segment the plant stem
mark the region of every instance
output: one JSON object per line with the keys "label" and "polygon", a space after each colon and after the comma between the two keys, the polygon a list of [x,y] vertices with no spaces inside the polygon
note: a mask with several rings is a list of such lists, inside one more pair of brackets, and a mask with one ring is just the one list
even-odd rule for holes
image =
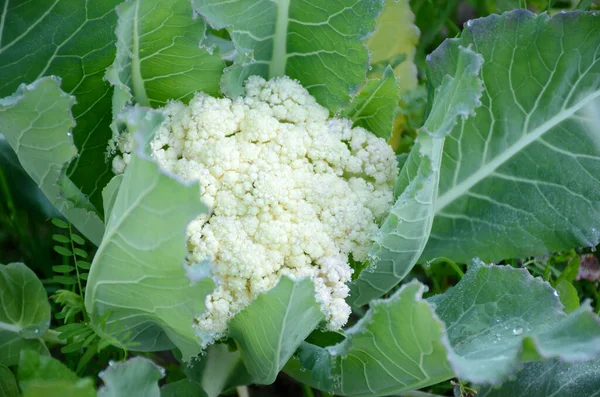
{"label": "plant stem", "polygon": [[[79,269],[77,261],[77,256],[75,252],[75,245],[72,236],[72,227],[71,223],[68,224],[69,228],[69,237],[71,248],[71,250],[73,254],[73,259],[75,264],[75,268],[77,279],[78,286],[79,290],[79,294],[82,299],[84,298],[83,290],[80,277]],[[89,320],[86,310],[82,311],[84,318],[85,322],[88,322]]]}
{"label": "plant stem", "polygon": [[240,386],[236,388],[236,389],[238,396],[239,397],[250,397],[250,394],[247,386]]}

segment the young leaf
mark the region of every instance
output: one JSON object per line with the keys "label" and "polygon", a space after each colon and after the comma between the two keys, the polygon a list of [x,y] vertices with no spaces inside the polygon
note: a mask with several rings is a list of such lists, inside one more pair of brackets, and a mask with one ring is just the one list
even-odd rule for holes
{"label": "young leaf", "polygon": [[115,96],[113,113],[117,115],[125,105],[133,100],[140,105],[156,107],[164,106],[168,100],[173,99],[185,101],[189,100],[195,91],[203,91],[214,96],[219,96],[219,80],[225,65],[218,55],[200,47],[200,43],[204,38],[205,25],[203,19],[193,18],[193,11],[189,1],[183,0],[128,0],[116,7],[119,18],[116,32],[117,38],[117,54],[114,62],[107,72],[106,77],[115,87]]}
{"label": "young leaf", "polygon": [[260,295],[249,305],[229,322],[229,336],[235,340],[245,365],[252,376],[253,383],[264,384],[272,384],[275,380],[276,376],[300,344],[324,318],[318,304],[315,300],[314,286],[311,280],[307,279],[295,282],[284,276],[275,287],[266,293]]}
{"label": "young leaf", "polygon": [[[65,166],[78,154],[70,133],[76,123],[70,112],[75,99],[61,90],[59,80],[53,77],[44,77],[29,85],[22,84],[12,96],[0,99],[0,134],[4,135],[17,155],[22,166],[55,207],[79,230],[93,243],[99,244],[105,227],[94,208],[81,193],[76,201],[67,198],[63,188],[66,182]],[[61,225],[65,222],[54,219],[55,225]]]}
{"label": "young leaf", "polygon": [[[117,18],[113,8],[123,0],[100,0],[91,2],[76,0],[18,2],[4,1],[3,19],[6,23],[1,24],[0,67],[0,98],[12,94],[20,83],[31,83],[44,76],[61,76],[62,82],[61,87],[63,91],[76,97],[78,102],[72,107],[72,117],[62,108],[61,99],[56,107],[46,107],[57,99],[49,92],[44,93],[38,109],[48,110],[45,117],[30,130],[15,129],[8,134],[1,131],[10,141],[9,135],[18,134],[31,143],[21,146],[18,152],[21,163],[37,184],[42,184],[42,189],[51,202],[94,244],[99,244],[103,229],[101,218],[101,190],[110,178],[110,162],[105,161],[106,144],[112,135],[109,127],[111,120],[111,85],[103,79],[103,72],[115,58],[115,29]],[[70,203],[57,200],[58,195],[55,189],[56,174],[70,158],[74,158],[65,176],[77,187]],[[58,139],[47,127],[59,124],[59,118],[73,119],[76,125],[63,129]],[[32,115],[21,113],[27,123],[36,119],[35,106],[30,103]],[[50,163],[44,162],[40,156],[41,150],[51,150]],[[0,123],[0,130],[6,123],[3,119]],[[66,135],[70,128],[72,133],[72,138]],[[47,118],[52,114],[56,122]],[[44,175],[48,176],[42,180],[36,178]],[[73,205],[78,211],[72,210]]]}
{"label": "young leaf", "polygon": [[382,0],[349,1],[345,0],[328,0],[317,5],[306,0],[284,0],[275,2],[270,0],[239,0],[224,2],[217,0],[193,0],[194,8],[216,29],[227,28],[238,51],[238,57],[232,66],[227,69],[222,81],[222,91],[229,96],[240,96],[243,92],[242,83],[251,75],[260,75],[266,78],[287,75],[300,81],[318,101],[322,105],[335,112],[348,102],[351,94],[363,84],[369,62],[368,53],[361,41],[374,30],[375,20],[381,9]]}
{"label": "young leaf", "polygon": [[392,133],[393,123],[399,98],[399,93],[397,81],[395,77],[392,69],[389,65],[381,78],[369,80],[352,101],[342,112],[342,116],[353,121],[353,125],[362,127],[373,133],[377,136],[385,139],[389,139]]}
{"label": "young leaf", "polygon": [[547,14],[535,15],[525,10],[516,10],[499,16],[494,15],[467,23],[460,39],[448,40],[431,54],[429,63],[430,81],[437,86],[445,75],[453,70],[459,47],[471,45],[485,60],[482,71],[484,87],[483,104],[472,117],[457,125],[445,145],[440,180],[440,185],[431,237],[420,261],[445,256],[457,262],[468,262],[476,256],[488,261],[542,254],[576,247],[597,245],[600,237],[600,184],[595,176],[600,174],[600,142],[598,131],[600,124],[596,115],[600,108],[600,66],[599,57],[600,35],[594,34],[600,22],[600,14],[576,12],[559,13],[550,18]]}
{"label": "young leaf", "polygon": [[17,376],[18,382],[24,397],[49,396],[92,397],[96,397],[96,393],[92,379],[88,378],[78,378],[76,374],[59,361],[49,356],[43,356],[36,352],[30,350],[26,350],[21,352]]}
{"label": "young leaf", "polygon": [[0,265],[0,363],[7,366],[16,365],[19,359],[19,354],[22,349],[34,349],[41,352],[47,352],[45,345],[40,339],[48,330],[50,322],[50,305],[44,287],[37,277],[28,267],[21,263],[14,263],[7,265]]}
{"label": "young leaf", "polygon": [[374,239],[374,243],[369,253],[369,266],[361,272],[358,278],[351,286],[351,303],[358,306],[368,303],[371,299],[379,297],[395,286],[413,267],[422,253],[430,234],[438,188],[438,178],[445,138],[459,120],[470,116],[480,104],[482,88],[479,76],[482,60],[480,56],[469,49],[461,47],[457,55],[457,64],[451,75],[445,77],[442,84],[436,91],[431,111],[401,172],[395,187],[398,198]]}
{"label": "young leaf", "polygon": [[[183,263],[186,253],[185,238],[186,224],[207,209],[200,200],[197,183],[186,183],[161,171],[148,155],[142,153],[143,147],[139,147],[124,175],[112,209],[105,236],[94,258],[88,280],[84,303],[94,323],[100,323],[103,316],[110,313],[105,325],[109,328],[114,325],[130,331],[136,350],[165,350],[177,345],[187,361],[201,352],[200,345],[192,327],[193,318],[204,312],[204,299],[213,287],[212,279],[206,278],[192,285],[186,277]],[[157,112],[136,107],[123,114],[122,119],[139,142],[146,141],[153,136],[155,129],[162,121],[162,116]]]}
{"label": "young leaf", "polygon": [[110,397],[133,396],[137,395],[147,397],[160,397],[160,390],[157,382],[165,376],[164,369],[154,363],[150,360],[142,357],[135,357],[124,362],[110,363],[108,368],[99,374],[105,385],[98,390],[98,397]]}

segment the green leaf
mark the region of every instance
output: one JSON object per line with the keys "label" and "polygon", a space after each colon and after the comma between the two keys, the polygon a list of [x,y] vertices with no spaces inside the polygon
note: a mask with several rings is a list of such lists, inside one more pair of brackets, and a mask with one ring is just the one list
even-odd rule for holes
{"label": "green leaf", "polygon": [[428,386],[456,376],[469,382],[498,384],[514,373],[523,362],[556,358],[566,362],[576,362],[598,358],[600,354],[600,320],[591,310],[589,304],[566,316],[557,295],[548,283],[533,277],[524,269],[475,263],[456,286],[444,293],[424,301],[420,298],[424,287],[416,282],[405,284],[388,299],[372,301],[370,310],[357,324],[345,332],[346,339],[341,343],[323,348],[305,342],[300,347],[297,357],[288,362],[285,371],[297,379],[319,389],[343,395],[388,395]]}
{"label": "green leaf", "polygon": [[59,361],[49,356],[42,356],[36,351],[26,350],[21,352],[17,376],[18,382],[22,392],[22,397],[36,397],[40,396],[51,397],[95,397],[96,393],[92,379],[88,378],[79,379],[74,372],[73,372]]}
{"label": "green leaf", "polygon": [[58,265],[56,266],[52,266],[52,270],[55,272],[60,273],[69,273],[74,270],[75,270],[75,267],[74,266],[66,265]]}
{"label": "green leaf", "polygon": [[240,385],[246,385],[252,383],[252,379],[242,361],[239,351],[230,351],[228,344],[217,343],[209,346],[205,352],[197,359],[192,361],[184,370],[185,374],[192,380],[201,386],[201,388],[207,397],[217,397],[226,391]]}
{"label": "green leaf", "polygon": [[200,42],[204,39],[205,25],[203,20],[199,18],[194,19],[192,7],[188,0],[127,0],[116,8],[119,19],[116,32],[117,38],[117,54],[114,62],[107,72],[106,77],[115,87],[114,107],[113,114],[118,114],[124,106],[133,100],[140,105],[156,107],[164,106],[169,99],[188,101],[195,91],[203,91],[214,96],[219,96],[219,80],[225,65],[218,55],[200,47]]}
{"label": "green leaf", "polygon": [[73,253],[74,251],[74,254],[82,258],[86,259],[88,256],[87,252],[79,248],[74,248]]}
{"label": "green leaf", "polygon": [[526,361],[554,358],[572,362],[593,359],[600,355],[600,321],[587,304],[569,315],[565,314],[557,293],[545,282],[538,278],[534,278],[524,269],[517,269],[507,266],[488,266],[475,262],[459,283],[444,294],[429,299],[436,307],[436,312],[446,325],[450,342],[453,347],[450,358],[456,377],[476,383],[499,383],[514,372],[521,360]]}
{"label": "green leaf", "polygon": [[12,96],[0,99],[0,134],[3,134],[17,155],[22,166],[55,207],[79,230],[93,243],[99,243],[104,229],[103,223],[91,205],[83,195],[76,199],[72,196],[66,198],[63,186],[68,178],[65,174],[65,167],[77,154],[70,132],[76,124],[70,111],[76,99],[61,90],[57,79],[48,77],[36,81],[30,85],[20,85]]}
{"label": "green leaf", "polygon": [[73,241],[74,242],[79,245],[83,245],[85,244],[85,240],[80,236],[76,234],[71,234],[71,238]]}
{"label": "green leaf", "polygon": [[20,393],[17,384],[14,374],[11,372],[9,368],[3,365],[0,365],[0,396],[5,397],[19,397]]}
{"label": "green leaf", "polygon": [[91,264],[89,262],[83,261],[79,261],[78,260],[77,265],[80,269],[87,270],[89,270],[91,268]]}
{"label": "green leaf", "polygon": [[[371,65],[388,64],[392,66],[401,91],[416,89],[418,83],[417,69],[414,63],[414,57],[420,34],[419,30],[414,24],[415,17],[410,8],[409,0],[385,0],[383,10],[377,19],[374,33],[366,39],[365,44],[371,54]],[[400,62],[395,65],[394,59],[402,57]]]}
{"label": "green leaf", "polygon": [[113,177],[104,189],[102,193],[104,207],[104,211],[106,219],[109,220],[115,200],[117,196],[118,191],[120,187],[123,176],[122,174]]}
{"label": "green leaf", "polygon": [[[110,314],[105,326],[130,332],[131,341],[136,343],[135,350],[151,351],[168,349],[177,345],[186,360],[200,353],[200,343],[192,328],[193,319],[204,311],[204,299],[213,287],[212,279],[205,278],[193,284],[187,279],[183,263],[186,253],[186,225],[206,208],[200,201],[197,183],[186,183],[161,171],[148,154],[135,153],[124,175],[107,223],[107,231],[93,260],[87,284],[85,305],[93,321],[99,324],[104,315]],[[157,126],[162,122],[162,115],[154,111],[136,107],[122,114],[121,119],[140,143],[151,139]]]}
{"label": "green leaf", "polygon": [[53,234],[52,237],[53,240],[58,242],[67,244],[70,243],[70,239],[67,236],[58,234]]}
{"label": "green leaf", "polygon": [[562,280],[557,283],[555,288],[559,295],[562,304],[564,305],[566,314],[575,310],[580,307],[580,302],[577,291],[573,285],[569,281]]}
{"label": "green leaf", "polygon": [[0,364],[8,366],[17,364],[21,349],[34,349],[47,354],[47,350],[40,338],[45,334],[49,327],[51,314],[50,307],[46,293],[42,284],[34,273],[28,267],[21,263],[14,263],[0,266]]}
{"label": "green leaf", "polygon": [[296,282],[284,276],[275,287],[266,293],[260,295],[249,305],[229,322],[229,336],[234,339],[246,367],[252,376],[253,383],[264,384],[269,384],[275,381],[276,376],[300,344],[324,318],[319,306],[315,299],[314,283],[308,279]]}
{"label": "green leaf", "polygon": [[202,388],[202,386],[198,383],[189,379],[185,379],[164,385],[160,390],[160,397],[207,397],[207,395]]}
{"label": "green leaf", "polygon": [[597,396],[600,389],[600,360],[571,364],[564,363],[554,360],[527,364],[517,373],[516,379],[506,382],[500,387],[486,387],[478,388],[477,397],[540,397],[557,396],[571,397],[586,396],[590,397]]}
{"label": "green leaf", "polygon": [[164,369],[157,365],[149,359],[142,357],[135,357],[124,362],[110,362],[108,368],[99,374],[105,385],[99,389],[98,397],[127,397],[129,396],[160,397],[160,390],[157,382],[165,376]]}
{"label": "green leaf", "polygon": [[69,249],[65,247],[61,246],[54,246],[53,248],[59,255],[67,257],[72,256],[73,256],[73,252]]}
{"label": "green leaf", "polygon": [[67,223],[61,219],[57,218],[53,218],[51,221],[54,225],[60,228],[64,229],[68,229],[69,227],[68,223]]}
{"label": "green leaf", "polygon": [[300,81],[319,102],[334,113],[349,101],[351,95],[363,84],[369,62],[368,52],[361,41],[374,30],[375,20],[381,9],[382,0],[351,1],[347,0],[331,0],[317,4],[304,0],[236,0],[232,1],[212,0],[193,0],[194,8],[216,29],[227,28],[238,51],[238,57],[232,66],[227,68],[222,80],[222,91],[229,96],[235,97],[243,94],[243,83],[250,75],[260,75],[267,79],[285,75]]}
{"label": "green leaf", "polygon": [[420,261],[425,261],[441,256],[463,263],[476,256],[488,261],[536,255],[576,247],[597,245],[600,237],[600,185],[594,175],[600,175],[600,144],[597,131],[600,125],[595,115],[600,111],[600,64],[597,50],[600,45],[600,35],[594,34],[600,22],[600,15],[579,12],[559,13],[551,18],[545,14],[535,15],[523,9],[468,22],[460,39],[446,41],[430,57],[430,81],[437,86],[445,74],[453,71],[458,47],[471,45],[485,60],[482,71],[484,87],[483,104],[474,116],[456,126],[444,147],[439,192],[431,236]]}
{"label": "green leaf", "polygon": [[[60,138],[39,140],[38,134],[49,134],[48,127],[59,124],[51,121],[46,116],[29,131],[23,133],[31,143],[43,143],[43,147],[33,144],[40,149],[57,147],[56,155],[49,156],[51,163],[43,167],[38,151],[32,153],[33,158],[26,154],[30,150],[25,150],[19,155],[21,163],[39,185],[37,177],[50,171],[42,189],[51,202],[58,205],[59,209],[87,237],[97,246],[101,238],[103,229],[101,218],[101,190],[111,177],[111,163],[106,161],[106,145],[112,134],[110,130],[112,87],[103,78],[105,69],[113,62],[115,54],[115,28],[117,19],[113,8],[122,0],[41,0],[33,2],[16,2],[8,0],[0,0],[0,8],[3,12],[0,36],[0,77],[0,98],[9,95],[22,83],[32,83],[44,76],[60,76],[62,80],[61,88],[67,93],[75,96],[78,102],[72,106],[72,117],[76,123],[74,127],[71,120],[72,138],[65,135],[69,129],[63,129]],[[58,202],[56,192],[47,190],[56,183],[56,174],[73,156],[78,153],[70,165],[64,183],[73,182],[76,187],[74,196],[69,199],[78,210],[80,214]],[[66,117],[66,112],[57,108],[48,110],[57,117]],[[41,103],[43,110],[56,99],[47,93],[48,97]],[[23,114],[28,122],[36,117]]]}
{"label": "green leaf", "polygon": [[299,358],[290,360],[284,370],[293,377],[314,387],[335,394],[365,396],[391,395],[437,383],[452,377],[452,370],[446,359],[447,353],[443,324],[433,313],[433,307],[421,298],[424,289],[422,285],[416,282],[411,282],[402,286],[388,300],[375,300],[371,302],[370,310],[356,325],[345,331],[346,339],[339,344],[324,348],[305,343],[299,348]]}
{"label": "green leaf", "polygon": [[415,264],[420,256],[427,242],[432,225],[437,194],[440,167],[445,138],[459,120],[470,116],[479,104],[482,90],[479,74],[482,62],[482,58],[467,48],[460,48],[456,67],[452,74],[445,77],[442,84],[436,91],[431,111],[407,160],[402,169],[395,187],[397,199],[374,239],[374,243],[369,253],[369,265],[352,285],[350,302],[354,305],[363,305],[387,292],[402,280]]}
{"label": "green leaf", "polygon": [[342,112],[342,116],[353,121],[353,125],[362,127],[373,133],[377,136],[385,139],[389,139],[392,133],[393,123],[399,98],[399,93],[397,81],[392,68],[389,65],[381,78],[369,80],[352,101]]}
{"label": "green leaf", "polygon": [[77,282],[75,278],[64,276],[55,275],[52,279],[64,285],[73,285],[77,284]]}

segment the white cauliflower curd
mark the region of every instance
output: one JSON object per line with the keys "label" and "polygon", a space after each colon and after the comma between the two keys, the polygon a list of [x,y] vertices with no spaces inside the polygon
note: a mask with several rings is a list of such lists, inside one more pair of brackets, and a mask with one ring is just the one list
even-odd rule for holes
{"label": "white cauliflower curd", "polygon": [[[308,277],[314,282],[317,299],[331,329],[339,329],[346,323],[351,311],[345,300],[349,290],[346,284],[351,278],[350,256],[356,261],[366,261],[372,237],[390,207],[393,197],[393,184],[397,175],[397,164],[393,150],[385,141],[362,128],[353,128],[350,120],[329,117],[329,113],[297,82],[287,77],[267,81],[254,75],[246,82],[246,96],[233,99],[212,97],[198,92],[187,106],[177,100],[169,103],[162,110],[166,118],[151,144],[153,156],[161,167],[186,179],[200,181],[201,198],[211,209],[210,213],[201,215],[188,225],[189,264],[210,261],[217,287],[206,299],[206,312],[197,319],[198,332],[225,335],[228,320],[260,294],[274,287],[282,275],[296,278]],[[121,155],[114,158],[113,167],[115,173],[121,173],[129,162],[132,140],[122,136],[119,143]]]}

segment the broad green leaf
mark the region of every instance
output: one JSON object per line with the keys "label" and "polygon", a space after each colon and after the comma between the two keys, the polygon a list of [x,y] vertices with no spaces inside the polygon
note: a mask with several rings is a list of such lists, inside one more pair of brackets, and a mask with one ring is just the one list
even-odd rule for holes
{"label": "broad green leaf", "polygon": [[569,315],[565,314],[557,294],[548,283],[533,277],[524,269],[516,269],[506,266],[488,266],[475,262],[459,284],[442,295],[432,297],[429,301],[436,305],[436,312],[446,325],[449,339],[453,349],[449,357],[457,377],[477,383],[499,383],[515,371],[521,360],[530,361],[551,358],[559,358],[565,361],[579,361],[593,359],[600,355],[600,321],[587,304]]}
{"label": "broad green leaf", "polygon": [[[75,96],[77,101],[71,109],[76,126],[71,125],[73,143],[77,149],[68,157],[55,157],[60,168],[77,153],[67,172],[67,177],[76,187],[75,194],[79,201],[87,201],[86,196],[97,213],[102,217],[101,190],[111,177],[110,164],[105,158],[107,141],[111,138],[110,123],[112,118],[111,111],[112,90],[109,83],[103,80],[105,69],[113,62],[115,54],[115,37],[116,15],[113,8],[122,0],[38,0],[29,2],[5,0],[0,0],[1,19],[0,34],[0,98],[12,94],[21,83],[30,84],[44,76],[60,76],[62,80],[61,88],[67,93]],[[82,212],[81,217],[90,217],[87,236],[92,235],[91,241],[98,245],[102,233],[101,222]],[[64,140],[43,140],[46,148],[59,147]],[[39,175],[40,171],[29,168],[20,159],[30,176]],[[56,194],[44,191],[52,203],[56,202]],[[43,130],[33,129],[30,134],[49,133]],[[81,208],[87,208],[84,204],[74,201]],[[40,127],[47,128],[53,124],[49,123]],[[76,220],[69,218],[78,228]],[[65,114],[57,108],[56,113]]]}
{"label": "broad green leaf", "polygon": [[83,195],[74,196],[73,188],[66,188],[70,181],[64,172],[67,165],[77,154],[70,132],[76,124],[70,112],[76,99],[59,89],[60,81],[55,78],[45,77],[29,85],[21,85],[13,95],[0,99],[0,130],[17,155],[22,166],[55,207],[62,213],[91,241],[96,244],[100,242],[104,227],[102,222],[95,210]]}
{"label": "broad green leaf", "polygon": [[246,368],[252,376],[253,383],[264,384],[269,384],[275,381],[276,376],[300,344],[324,318],[319,306],[315,299],[314,285],[308,278],[296,282],[284,276],[275,287],[266,293],[261,295],[229,322],[229,336],[235,340]]}
{"label": "broad green leaf", "polygon": [[549,361],[526,364],[523,369],[518,372],[515,379],[507,382],[499,387],[486,387],[478,388],[477,397],[595,397],[600,395],[600,360],[571,364],[564,363],[554,360]]}
{"label": "broad green leaf", "polygon": [[576,12],[558,14],[550,18],[546,14],[536,15],[524,10],[517,10],[508,13],[471,21],[466,26],[460,39],[448,40],[430,56],[430,81],[435,85],[439,84],[443,76],[453,70],[459,47],[471,45],[485,60],[481,73],[484,85],[483,103],[474,116],[456,126],[445,144],[434,223],[429,241],[420,261],[444,256],[458,262],[469,262],[475,255],[487,261],[541,254],[576,247],[597,245],[600,237],[600,183],[596,176],[600,174],[600,123],[597,115],[600,111],[600,35],[595,34],[600,24],[600,14]]}
{"label": "broad green leaf", "polygon": [[110,214],[112,211],[113,206],[123,178],[122,174],[118,175],[115,175],[103,190],[102,194],[103,198],[104,212],[107,219],[110,218]]}
{"label": "broad green leaf", "polygon": [[393,67],[400,89],[404,91],[415,89],[418,83],[417,74],[417,69],[414,63],[414,57],[420,34],[419,30],[414,24],[415,17],[410,8],[409,0],[385,0],[382,12],[377,19],[374,33],[366,39],[365,44],[371,53],[371,64],[375,65],[384,63],[393,65],[393,59],[398,56],[405,57],[399,64]]}
{"label": "broad green leaf", "polygon": [[189,0],[128,0],[117,6],[118,22],[116,33],[117,37],[117,54],[114,62],[107,72],[106,77],[115,87],[114,107],[113,113],[118,114],[126,104],[133,100],[140,105],[156,107],[164,106],[171,99],[188,101],[195,91],[203,91],[214,96],[219,96],[219,79],[225,66],[219,55],[199,46],[205,35],[205,22],[200,18],[194,18],[194,14]]}
{"label": "broad green leaf", "polygon": [[21,352],[17,375],[17,378],[23,397],[62,397],[66,396],[73,397],[97,397],[92,378],[78,378],[77,375],[58,360],[49,356],[43,356],[36,352],[30,350],[26,350]]}
{"label": "broad green leaf", "polygon": [[[106,233],[93,261],[87,284],[85,305],[93,320],[98,326],[104,316],[109,315],[106,326],[113,328],[112,335],[118,339],[125,338],[125,343],[133,343],[131,349],[144,351],[165,350],[175,345],[180,349],[186,361],[200,352],[200,344],[195,335],[192,326],[194,317],[203,312],[205,295],[212,289],[212,282],[208,277],[192,285],[186,277],[184,262],[186,251],[186,225],[206,208],[201,202],[197,184],[185,183],[175,176],[165,173],[151,160],[149,155],[141,152],[143,148],[139,148],[125,172],[107,223]],[[140,143],[149,141],[163,118],[159,112],[137,107],[129,110],[121,115],[121,120]]]}
{"label": "broad green leaf", "polygon": [[110,362],[108,367],[98,375],[105,384],[98,390],[98,397],[128,397],[133,396],[156,397],[160,397],[161,393],[157,382],[164,377],[165,373],[164,369],[145,357],[135,357],[123,362]]}
{"label": "broad green leaf", "polygon": [[45,334],[49,327],[51,314],[47,295],[42,284],[33,271],[21,263],[13,263],[8,265],[0,265],[0,365],[12,366],[18,363],[20,351],[24,349],[34,349],[40,352],[47,353],[47,349],[40,338]]}
{"label": "broad green leaf", "polygon": [[456,68],[452,73],[453,77],[447,76],[436,92],[431,111],[401,172],[395,188],[397,199],[375,238],[374,243],[369,253],[369,266],[361,272],[358,278],[351,287],[351,301],[353,305],[363,305],[387,292],[402,280],[415,264],[422,252],[428,239],[431,228],[437,193],[440,166],[445,139],[459,119],[469,117],[480,103],[482,89],[480,80],[478,76],[482,62],[481,58],[469,49],[461,48],[458,57]]}
{"label": "broad green leaf", "polygon": [[246,385],[252,383],[252,379],[242,361],[241,356],[239,351],[230,351],[228,344],[217,343],[209,346],[201,356],[193,360],[185,367],[184,371],[190,380],[194,381],[200,388],[207,397],[217,397],[228,390],[241,385]]}
{"label": "broad green leaf", "polygon": [[323,348],[305,342],[301,345],[296,359],[290,360],[285,369],[288,374],[317,388],[343,395],[389,395],[427,386],[456,376],[467,381],[483,384],[499,384],[517,371],[521,363],[555,358],[565,362],[579,362],[600,357],[600,320],[591,310],[588,304],[567,316],[562,310],[562,305],[555,292],[548,283],[533,277],[524,269],[475,263],[456,286],[445,293],[426,300],[421,300],[422,286],[416,282],[405,284],[388,299],[372,301],[370,310],[356,325],[345,332],[346,339],[341,343]]}
{"label": "broad green leaf", "polygon": [[411,282],[402,286],[389,299],[372,301],[369,311],[357,324],[346,331],[346,339],[339,344],[324,348],[304,343],[300,348],[298,358],[291,359],[285,368],[286,372],[295,378],[317,388],[337,395],[370,396],[391,395],[437,383],[452,377],[452,371],[447,359],[447,340],[444,333],[444,324],[434,315],[432,306],[421,298],[424,288],[419,282]]}
{"label": "broad green leaf", "polygon": [[185,379],[167,384],[160,388],[160,397],[207,397],[207,395],[202,388],[202,386],[198,383],[189,379]]}
{"label": "broad green leaf", "polygon": [[373,79],[369,80],[352,101],[342,112],[342,116],[353,121],[353,125],[362,127],[372,132],[377,136],[385,139],[389,139],[391,135],[399,97],[398,85],[392,69],[389,65],[381,78]]}
{"label": "broad green leaf", "polygon": [[351,95],[363,84],[369,63],[368,53],[362,42],[374,29],[375,20],[381,9],[382,0],[329,0],[318,4],[305,0],[235,0],[231,1],[215,0],[192,0],[194,7],[216,29],[227,28],[238,51],[238,55],[233,65],[227,69],[222,81],[222,91],[229,96],[243,95],[243,83],[250,75],[260,75],[267,79],[287,75],[300,81],[318,101],[322,105],[335,112],[348,102]]}
{"label": "broad green leaf", "polygon": [[0,365],[0,396],[5,397],[19,397],[20,393],[17,384],[14,374],[11,372],[9,368],[3,365]]}

